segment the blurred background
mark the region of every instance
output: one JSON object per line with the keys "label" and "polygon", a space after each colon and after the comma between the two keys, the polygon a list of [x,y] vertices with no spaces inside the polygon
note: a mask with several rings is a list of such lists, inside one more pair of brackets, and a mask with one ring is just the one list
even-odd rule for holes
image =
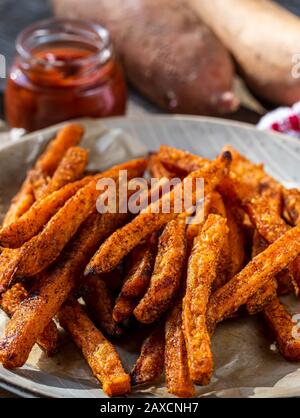
{"label": "blurred background", "polygon": [[[15,52],[15,40],[20,31],[33,22],[52,16],[52,11],[51,2],[46,0],[0,0],[0,50],[1,54],[5,55],[7,62],[7,68],[11,65]],[[255,97],[246,87],[239,77],[236,77],[235,86],[235,90],[241,102],[241,107],[236,111],[229,115],[224,115],[224,117],[253,123],[257,123],[260,117],[275,106]],[[129,100],[126,114],[133,115],[148,113],[164,112],[165,110],[152,103],[143,95],[139,93],[130,84],[129,95]],[[299,0],[277,0],[277,2],[295,14],[300,15],[300,4]],[[6,79],[0,79],[0,101],[1,105],[0,110],[1,118],[4,118],[3,107],[3,92],[5,88]],[[111,0],[111,7],[114,7],[114,0]]]}

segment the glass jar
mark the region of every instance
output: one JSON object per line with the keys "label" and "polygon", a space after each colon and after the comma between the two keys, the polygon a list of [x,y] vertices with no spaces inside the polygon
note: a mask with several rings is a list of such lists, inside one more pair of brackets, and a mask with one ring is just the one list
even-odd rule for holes
{"label": "glass jar", "polygon": [[11,69],[5,94],[5,109],[7,121],[11,127],[23,128],[27,131],[33,131],[63,121],[80,117],[103,117],[120,115],[125,114],[127,90],[122,70],[114,55],[108,31],[101,26],[83,21],[68,19],[49,19],[30,26],[19,35],[16,42],[17,55]]}

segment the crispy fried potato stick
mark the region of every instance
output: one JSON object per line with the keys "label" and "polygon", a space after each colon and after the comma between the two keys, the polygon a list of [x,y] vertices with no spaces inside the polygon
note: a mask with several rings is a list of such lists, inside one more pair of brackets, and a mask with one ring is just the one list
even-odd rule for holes
{"label": "crispy fried potato stick", "polygon": [[209,160],[204,158],[179,149],[163,145],[161,145],[157,156],[160,161],[172,172],[186,175],[192,171],[196,171],[202,168],[203,164],[206,164]]}
{"label": "crispy fried potato stick", "polygon": [[172,310],[168,316],[165,327],[165,366],[166,380],[168,392],[179,397],[195,397],[195,389],[192,381],[190,377],[187,356],[185,341],[182,326],[182,303],[180,300]]}
{"label": "crispy fried potato stick", "polygon": [[148,166],[148,170],[152,178],[165,178],[170,179],[177,176],[176,175],[176,174],[170,171],[163,165],[158,156],[155,152],[149,156]]}
{"label": "crispy fried potato stick", "polygon": [[63,187],[67,184],[72,183],[78,180],[83,176],[88,160],[88,151],[80,147],[70,147],[67,151],[58,166],[43,193],[42,198],[58,190]]}
{"label": "crispy fried potato stick", "polygon": [[[25,289],[21,283],[17,283],[10,289],[3,294],[0,300],[0,305],[2,310],[10,317],[14,314],[18,307],[20,303],[24,301],[27,297],[28,293]],[[49,357],[54,355],[57,350],[59,341],[59,336],[58,331],[56,325],[53,321],[50,321],[38,338],[37,343],[40,347],[46,354]]]}
{"label": "crispy fried potato stick", "polygon": [[[88,265],[85,274],[94,273],[101,273],[112,270],[116,267],[125,256],[143,240],[147,238],[149,235],[158,230],[171,220],[177,216],[174,210],[174,203],[176,191],[184,189],[185,183],[185,179],[182,184],[175,187],[169,194],[165,194],[159,201],[154,204],[150,205],[143,211],[131,222],[121,229],[117,231],[101,246]],[[191,174],[189,178],[196,181],[197,178],[204,179],[204,196],[208,195],[215,188],[229,168],[231,159],[230,153],[224,153],[216,160],[210,163],[204,164],[202,169]],[[162,213],[163,202],[170,202],[170,209],[169,213]]]}
{"label": "crispy fried potato stick", "polygon": [[78,181],[69,184],[47,196],[43,199],[34,203],[29,209],[29,210],[14,222],[5,227],[0,230],[0,245],[6,247],[15,248],[19,247],[36,235],[59,209],[65,204],[67,200],[73,196],[79,190],[86,185],[92,180],[92,177],[86,177]]}
{"label": "crispy fried potato stick", "polygon": [[158,250],[153,271],[148,290],[137,306],[134,310],[134,315],[138,321],[147,324],[154,322],[168,309],[174,298],[180,286],[180,281],[186,261],[186,239],[185,232],[186,226],[185,219],[176,218],[168,223],[159,239]]}
{"label": "crispy fried potato stick", "polygon": [[220,289],[215,292],[212,296],[208,306],[207,317],[207,322],[210,329],[213,329],[215,324],[227,318],[235,312],[240,306],[244,304],[263,286],[267,283],[269,279],[285,268],[300,252],[300,225],[293,228],[271,245],[264,251],[251,260],[243,270],[239,273]]}
{"label": "crispy fried potato stick", "polygon": [[285,189],[283,190],[284,204],[284,212],[286,216],[289,223],[294,226],[298,225],[300,222],[300,193],[298,189],[293,189],[289,190]]}
{"label": "crispy fried potato stick", "polygon": [[68,301],[62,307],[58,315],[60,324],[68,332],[75,343],[82,352],[94,375],[102,384],[104,392],[109,396],[113,396],[124,395],[130,391],[130,377],[124,370],[118,354],[114,347],[102,334],[94,325],[85,313],[77,301]]}
{"label": "crispy fried potato stick", "polygon": [[291,316],[287,311],[284,306],[276,296],[264,309],[263,315],[275,338],[278,344],[279,349],[284,358],[290,361],[300,361],[300,336],[297,329],[296,324],[293,320]]}
{"label": "crispy fried potato stick", "polygon": [[21,256],[16,273],[18,276],[25,277],[32,276],[39,273],[46,268],[58,257],[62,250],[78,229],[81,224],[91,213],[95,211],[96,203],[99,193],[96,187],[97,181],[102,178],[109,178],[118,181],[118,178],[120,170],[127,170],[127,175],[128,179],[138,177],[142,175],[146,166],[146,160],[142,159],[138,159],[116,166],[97,176],[68,200],[65,204],[51,219],[40,234],[32,238],[21,247]]}
{"label": "crispy fried potato stick", "polygon": [[131,372],[131,381],[132,385],[141,384],[151,382],[158,378],[163,372],[164,366],[164,353],[165,347],[164,324],[159,324],[156,328],[144,341],[141,348],[141,352],[139,357],[136,362],[132,371]]}
{"label": "crispy fried potato stick", "polygon": [[99,277],[93,276],[87,276],[83,281],[83,290],[82,297],[86,304],[86,308],[88,312],[102,331],[111,336],[118,336],[122,334],[122,330],[115,321],[112,316],[114,303],[111,293],[106,284],[104,280]]}
{"label": "crispy fried potato stick", "polygon": [[154,265],[156,253],[157,253],[157,234],[155,233],[147,240],[146,244],[142,244],[135,248],[130,255],[128,271],[121,290],[113,310],[113,316],[116,322],[121,322],[129,318],[145,293],[149,285]]}
{"label": "crispy fried potato stick", "polygon": [[211,345],[209,333],[206,324],[206,311],[213,283],[217,274],[217,268],[228,233],[226,218],[216,215],[211,214],[205,223],[200,234],[195,238],[191,254],[188,263],[186,293],[183,302],[183,326],[188,357],[188,363],[190,372],[190,376],[193,382],[203,385],[209,384],[213,370],[213,358],[211,350]]}
{"label": "crispy fried potato stick", "polygon": [[0,359],[4,366],[8,368],[21,367],[26,361],[35,342],[46,326],[57,313],[65,300],[78,283],[76,279],[81,276],[83,270],[91,255],[97,246],[102,241],[127,220],[127,214],[112,214],[108,213],[101,215],[96,213],[91,215],[82,225],[75,236],[64,250],[54,266],[47,272],[43,273],[42,277],[34,285],[27,298],[18,308],[11,319],[0,342]]}

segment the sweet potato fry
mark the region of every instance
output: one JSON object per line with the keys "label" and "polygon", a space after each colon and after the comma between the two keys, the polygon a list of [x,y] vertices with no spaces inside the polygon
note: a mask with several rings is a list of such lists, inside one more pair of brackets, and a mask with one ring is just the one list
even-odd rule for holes
{"label": "sweet potato fry", "polygon": [[182,304],[180,300],[174,307],[166,320],[165,333],[165,366],[166,380],[168,392],[179,397],[187,398],[195,396],[195,389],[192,381],[190,377],[187,356],[185,341],[182,326]]}
{"label": "sweet potato fry", "polygon": [[[259,289],[257,293],[250,298],[247,303],[247,309],[250,315],[256,314],[262,311],[265,307],[273,298],[277,296],[277,290],[278,286],[275,278],[271,278],[263,287]],[[252,259],[266,249],[268,246],[267,242],[264,239],[258,232],[259,231],[255,230],[253,240],[252,255]]]}
{"label": "sweet potato fry", "polygon": [[51,219],[40,234],[32,238],[21,247],[21,257],[16,272],[17,276],[25,277],[32,276],[42,271],[50,265],[59,255],[64,247],[76,232],[81,224],[90,214],[96,210],[96,202],[100,192],[96,189],[97,181],[102,178],[111,178],[117,181],[120,170],[127,170],[128,179],[141,176],[145,170],[146,162],[144,159],[135,160],[116,166],[97,176],[81,189],[72,197],[64,205]]}
{"label": "sweet potato fry", "polygon": [[20,190],[14,198],[12,199],[11,204],[4,218],[3,223],[3,227],[7,226],[23,215],[31,206],[35,200],[33,189],[30,183],[27,178],[23,184]]}
{"label": "sweet potato fry", "polygon": [[266,307],[273,299],[277,297],[277,281],[274,279],[270,279],[264,286],[259,289],[257,293],[248,300],[247,305],[247,310],[250,315],[255,315],[263,311]]}
{"label": "sweet potato fry", "polygon": [[102,331],[107,334],[113,336],[118,336],[122,334],[122,330],[114,320],[112,315],[113,311],[114,301],[110,292],[104,280],[99,277],[93,276],[87,276],[83,281],[84,285],[83,286],[82,297],[86,304],[86,308],[91,317]]}
{"label": "sweet potato fry", "polygon": [[[153,205],[150,205],[143,211],[131,222],[123,228],[117,231],[101,246],[88,265],[85,274],[94,273],[102,273],[114,269],[126,255],[142,241],[155,231],[157,231],[168,222],[177,216],[174,210],[174,203],[177,187],[181,190],[184,189],[185,181],[178,185],[169,194],[165,195],[157,202]],[[210,163],[203,164],[203,168],[198,171],[194,172],[189,176],[193,180],[199,178],[204,180],[204,196],[208,195],[215,188],[229,168],[231,159],[230,153],[224,153],[216,160]],[[162,205],[165,200],[170,201],[170,209],[169,213],[162,213]]]}
{"label": "sweet potato fry", "polygon": [[157,248],[157,234],[155,233],[147,240],[146,244],[142,244],[135,248],[130,255],[128,270],[121,290],[113,310],[113,316],[116,322],[121,322],[130,317],[141,299],[144,295],[149,285],[154,265]]}
{"label": "sweet potato fry", "polygon": [[[28,293],[21,283],[17,283],[10,289],[3,294],[0,300],[0,305],[2,310],[10,317],[14,314],[21,302],[22,302],[28,297]],[[59,341],[59,336],[56,324],[51,320],[37,339],[37,343],[40,347],[49,357],[55,354],[57,350]]]}
{"label": "sweet potato fry", "polygon": [[276,297],[268,304],[264,310],[263,315],[276,340],[278,344],[279,349],[284,358],[290,361],[300,361],[300,336],[297,331],[298,331],[297,327],[291,316],[277,297]]}
{"label": "sweet potato fry", "polygon": [[21,253],[19,249],[14,249],[4,248],[0,255],[0,295],[8,289],[14,278],[15,273],[19,262],[20,261]]}
{"label": "sweet potato fry", "polygon": [[158,250],[153,271],[148,290],[137,306],[134,310],[134,314],[137,320],[143,323],[148,324],[158,320],[161,315],[167,310],[173,301],[180,286],[180,281],[186,261],[186,238],[185,234],[186,224],[184,219],[177,218],[168,223],[159,239]]}
{"label": "sweet potato fry", "polygon": [[[285,221],[279,216],[277,211],[270,204],[270,200],[263,196],[252,198],[251,202],[245,204],[245,207],[253,223],[256,227],[259,233],[266,239],[269,244],[273,243],[287,232],[291,227],[285,223]],[[295,292],[298,296],[300,285],[300,257],[296,257],[288,267],[294,287]]]}
{"label": "sweet potato fry", "polygon": [[206,312],[212,286],[217,274],[217,268],[228,233],[226,218],[216,215],[211,214],[205,223],[200,234],[195,238],[191,254],[188,263],[186,293],[183,302],[183,325],[187,351],[190,376],[193,382],[203,385],[208,384],[211,378],[213,367],[213,357],[211,351],[210,337],[206,325]]}
{"label": "sweet potato fry", "polygon": [[285,268],[300,252],[300,225],[291,229],[284,235],[271,245],[264,251],[251,260],[243,270],[239,273],[220,289],[215,292],[212,296],[208,306],[207,317],[207,322],[210,329],[213,329],[214,325],[233,314],[240,306],[244,304],[263,286],[267,283],[269,279]]}
{"label": "sweet potato fry", "polygon": [[162,163],[156,153],[154,153],[149,156],[148,166],[148,170],[152,178],[158,178],[156,179],[165,178],[170,179],[177,176],[176,175],[176,174],[168,170]]}
{"label": "sweet potato fry", "polygon": [[51,176],[54,172],[66,151],[70,147],[78,144],[81,139],[83,132],[83,130],[81,126],[74,124],[69,124],[58,133],[55,139],[51,141],[46,150],[38,159],[33,169],[28,174],[24,181],[20,191],[13,199],[10,207],[4,219],[3,226],[6,226],[13,222],[25,213],[35,201],[34,192],[31,182],[31,178],[35,172],[43,173],[43,177]]}
{"label": "sweet potato fry", "polygon": [[58,165],[62,159],[68,149],[72,147],[77,145],[81,140],[84,132],[83,128],[77,124],[68,124],[60,130],[57,134],[56,138],[51,141],[45,151],[38,159],[36,163],[35,168],[42,171],[45,175],[51,176],[53,175]]}
{"label": "sweet potato fry", "polygon": [[164,353],[165,345],[164,324],[159,324],[156,328],[144,341],[141,348],[141,352],[139,357],[136,362],[132,371],[131,372],[131,381],[132,385],[141,384],[151,382],[158,378],[162,374],[164,367]]}
{"label": "sweet potato fry", "polygon": [[96,213],[89,216],[79,229],[77,233],[62,253],[54,266],[48,271],[42,274],[42,277],[34,285],[27,298],[18,308],[11,319],[0,342],[0,359],[4,366],[8,368],[21,367],[26,361],[30,352],[38,337],[47,325],[56,314],[65,300],[78,283],[76,279],[81,276],[83,270],[91,255],[99,243],[108,236],[128,219],[126,214],[112,214],[108,213],[101,215]]}
{"label": "sweet potato fry", "polygon": [[124,370],[118,354],[114,347],[93,324],[83,310],[77,301],[68,301],[62,307],[58,315],[59,321],[63,328],[68,332],[75,343],[81,350],[94,375],[102,384],[104,392],[109,396],[114,396],[123,395],[130,391],[130,377]]}
{"label": "sweet potato fry", "polygon": [[58,190],[67,184],[72,183],[78,180],[83,176],[88,160],[88,151],[80,147],[70,147],[65,154],[65,155],[59,164],[48,184],[44,192],[42,198]]}
{"label": "sweet potato fry", "polygon": [[59,209],[65,204],[67,200],[73,196],[76,192],[89,183],[92,179],[92,177],[86,177],[78,181],[66,185],[62,188],[47,196],[43,199],[34,203],[29,209],[29,210],[14,222],[5,227],[0,230],[0,245],[6,247],[15,248],[19,247],[36,235]]}
{"label": "sweet potato fry", "polygon": [[230,249],[230,261],[229,272],[228,277],[229,279],[235,276],[243,267],[245,263],[245,241],[244,232],[240,224],[236,221],[236,217],[233,210],[226,204],[227,223],[229,230],[228,238]]}
{"label": "sweet potato fry", "polygon": [[209,160],[182,150],[168,146],[162,145],[159,150],[157,156],[160,161],[171,171],[181,175],[183,174],[187,175],[193,171],[199,170],[202,166],[208,162]]}

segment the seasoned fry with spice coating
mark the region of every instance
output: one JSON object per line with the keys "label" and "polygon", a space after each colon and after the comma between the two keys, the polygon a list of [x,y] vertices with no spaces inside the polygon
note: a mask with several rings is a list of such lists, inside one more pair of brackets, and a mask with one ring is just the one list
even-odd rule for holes
{"label": "seasoned fry with spice coating", "polygon": [[35,200],[34,191],[31,182],[31,178],[35,172],[43,173],[43,177],[50,176],[53,174],[66,151],[72,146],[76,145],[80,142],[83,132],[82,127],[76,124],[70,124],[65,126],[50,143],[45,151],[38,159],[33,169],[29,171],[18,194],[13,198],[9,209],[3,221],[3,226],[6,226],[20,217],[31,207]]}
{"label": "seasoned fry with spice coating", "polygon": [[134,310],[134,314],[137,320],[143,323],[149,324],[157,320],[167,310],[174,299],[180,285],[180,281],[183,271],[186,259],[186,239],[185,232],[186,226],[185,219],[176,218],[168,223],[159,239],[158,249],[153,272],[147,292]]}
{"label": "seasoned fry with spice coating", "polygon": [[[32,276],[39,273],[50,265],[59,255],[64,247],[76,232],[79,227],[82,223],[91,213],[95,211],[96,203],[99,193],[96,187],[97,181],[103,178],[111,178],[117,182],[120,170],[127,170],[127,175],[128,179],[141,176],[145,170],[146,164],[146,160],[142,159],[138,159],[116,166],[97,176],[81,189],[72,197],[64,205],[51,219],[40,234],[34,237],[21,247],[21,257],[16,272],[18,276],[25,277]],[[70,222],[64,222],[67,218]]]}
{"label": "seasoned fry with spice coating", "polygon": [[124,395],[130,391],[130,377],[124,370],[118,354],[114,347],[93,324],[83,310],[77,301],[68,301],[62,307],[58,315],[59,321],[61,325],[70,335],[75,343],[81,350],[94,375],[102,384],[104,392],[109,396],[113,396]]}
{"label": "seasoned fry with spice coating", "polygon": [[165,145],[161,145],[159,151],[157,155],[158,159],[172,172],[176,172],[179,174],[183,174],[187,175],[193,171],[199,170],[203,165],[209,161],[209,160],[182,150]]}
{"label": "seasoned fry with spice coating", "polygon": [[[20,303],[24,301],[27,297],[28,293],[21,283],[16,283],[12,288],[8,290],[1,296],[0,303],[1,308],[10,318],[17,309]],[[40,347],[46,354],[48,356],[54,355],[57,350],[59,341],[59,337],[58,330],[55,323],[51,320],[37,339],[37,343]]]}
{"label": "seasoned fry with spice coating", "polygon": [[27,298],[18,308],[12,317],[0,341],[0,357],[1,361],[5,367],[10,368],[20,367],[25,363],[34,344],[45,327],[57,313],[61,306],[68,296],[78,283],[76,279],[81,276],[83,270],[91,255],[97,246],[102,241],[127,220],[127,214],[112,214],[108,213],[101,215],[96,213],[89,216],[60,256],[55,265],[48,271],[42,274],[42,277],[34,285],[29,293]]}
{"label": "seasoned fry with spice coating", "polygon": [[96,323],[101,330],[107,334],[113,336],[118,336],[122,334],[122,330],[115,321],[112,316],[114,303],[111,293],[106,284],[104,280],[99,277],[93,276],[88,276],[83,281],[82,297],[86,304],[86,308],[88,312],[92,318]]}
{"label": "seasoned fry with spice coating", "polygon": [[203,385],[208,384],[211,378],[213,367],[213,358],[211,350],[210,336],[206,324],[206,312],[212,286],[217,274],[217,269],[221,253],[226,241],[228,230],[226,219],[218,215],[210,214],[200,233],[195,239],[191,254],[188,263],[186,290],[185,296],[183,300],[183,326],[187,350],[189,370],[191,379],[196,383]]}
{"label": "seasoned fry with spice coating", "polygon": [[51,218],[66,202],[70,198],[80,189],[92,180],[92,177],[85,177],[85,178],[76,182],[68,184],[59,190],[47,196],[43,199],[34,203],[25,214],[14,222],[5,227],[0,230],[0,245],[6,247],[15,248],[19,247],[36,235]]}
{"label": "seasoned fry with spice coating", "polygon": [[31,207],[35,200],[33,189],[30,183],[27,178],[23,184],[20,190],[17,194],[12,200],[9,208],[4,218],[3,222],[3,226],[6,227],[24,214]]}
{"label": "seasoned fry with spice coating", "polygon": [[121,322],[129,318],[145,293],[149,285],[154,265],[157,248],[157,234],[155,233],[147,240],[146,244],[142,244],[135,248],[129,256],[128,267],[128,271],[121,290],[113,310],[113,316],[116,322]]}
{"label": "seasoned fry with spice coating", "polygon": [[176,175],[176,174],[170,171],[163,165],[158,156],[156,153],[152,153],[154,154],[150,154],[148,164],[148,170],[152,178],[158,178],[156,179],[165,178],[170,179],[177,176]]}
{"label": "seasoned fry with spice coating", "polygon": [[141,384],[151,382],[158,378],[162,374],[164,367],[164,355],[165,345],[164,324],[159,324],[155,330],[150,333],[150,334],[143,342],[140,355],[136,362],[132,371],[131,372],[131,381],[132,385]]}
{"label": "seasoned fry with spice coating", "polygon": [[43,197],[52,193],[66,185],[66,184],[74,182],[78,180],[83,176],[88,160],[88,151],[80,147],[70,147],[65,154],[65,155],[59,164],[43,193]]}
{"label": "seasoned fry with spice coating", "polygon": [[35,165],[35,169],[40,170],[48,176],[52,176],[57,168],[59,164],[66,152],[69,148],[77,145],[81,141],[84,131],[80,125],[76,124],[68,124],[58,131],[57,136],[50,142],[45,151],[38,159]]}
{"label": "seasoned fry with spice coating", "polygon": [[[86,269],[86,274],[93,273],[101,273],[112,270],[116,267],[125,256],[143,240],[147,238],[149,235],[158,230],[171,220],[177,216],[174,210],[174,201],[176,194],[175,189],[182,191],[186,183],[184,179],[183,184],[178,185],[168,195],[164,195],[160,200],[153,205],[150,205],[137,216],[134,220],[124,227],[113,234],[99,249],[90,262]],[[213,162],[204,164],[202,169],[191,174],[188,178],[194,181],[198,178],[204,180],[204,195],[209,194],[217,185],[228,171],[231,161],[231,157],[230,153],[224,153]],[[162,213],[161,209],[164,201],[170,202],[170,209],[169,213]],[[195,201],[196,196],[193,196]]]}
{"label": "seasoned fry with spice coating", "polygon": [[182,326],[182,305],[181,301],[176,304],[167,317],[165,328],[165,369],[167,388],[169,393],[183,398],[195,397],[195,388],[190,377],[187,356],[185,341]]}
{"label": "seasoned fry with spice coating", "polygon": [[243,270],[239,273],[220,289],[213,294],[208,305],[207,318],[207,322],[210,329],[214,328],[215,324],[227,318],[235,312],[239,307],[247,302],[260,288],[266,284],[268,280],[286,267],[300,252],[300,225],[293,228],[271,245],[264,251],[251,260]]}

